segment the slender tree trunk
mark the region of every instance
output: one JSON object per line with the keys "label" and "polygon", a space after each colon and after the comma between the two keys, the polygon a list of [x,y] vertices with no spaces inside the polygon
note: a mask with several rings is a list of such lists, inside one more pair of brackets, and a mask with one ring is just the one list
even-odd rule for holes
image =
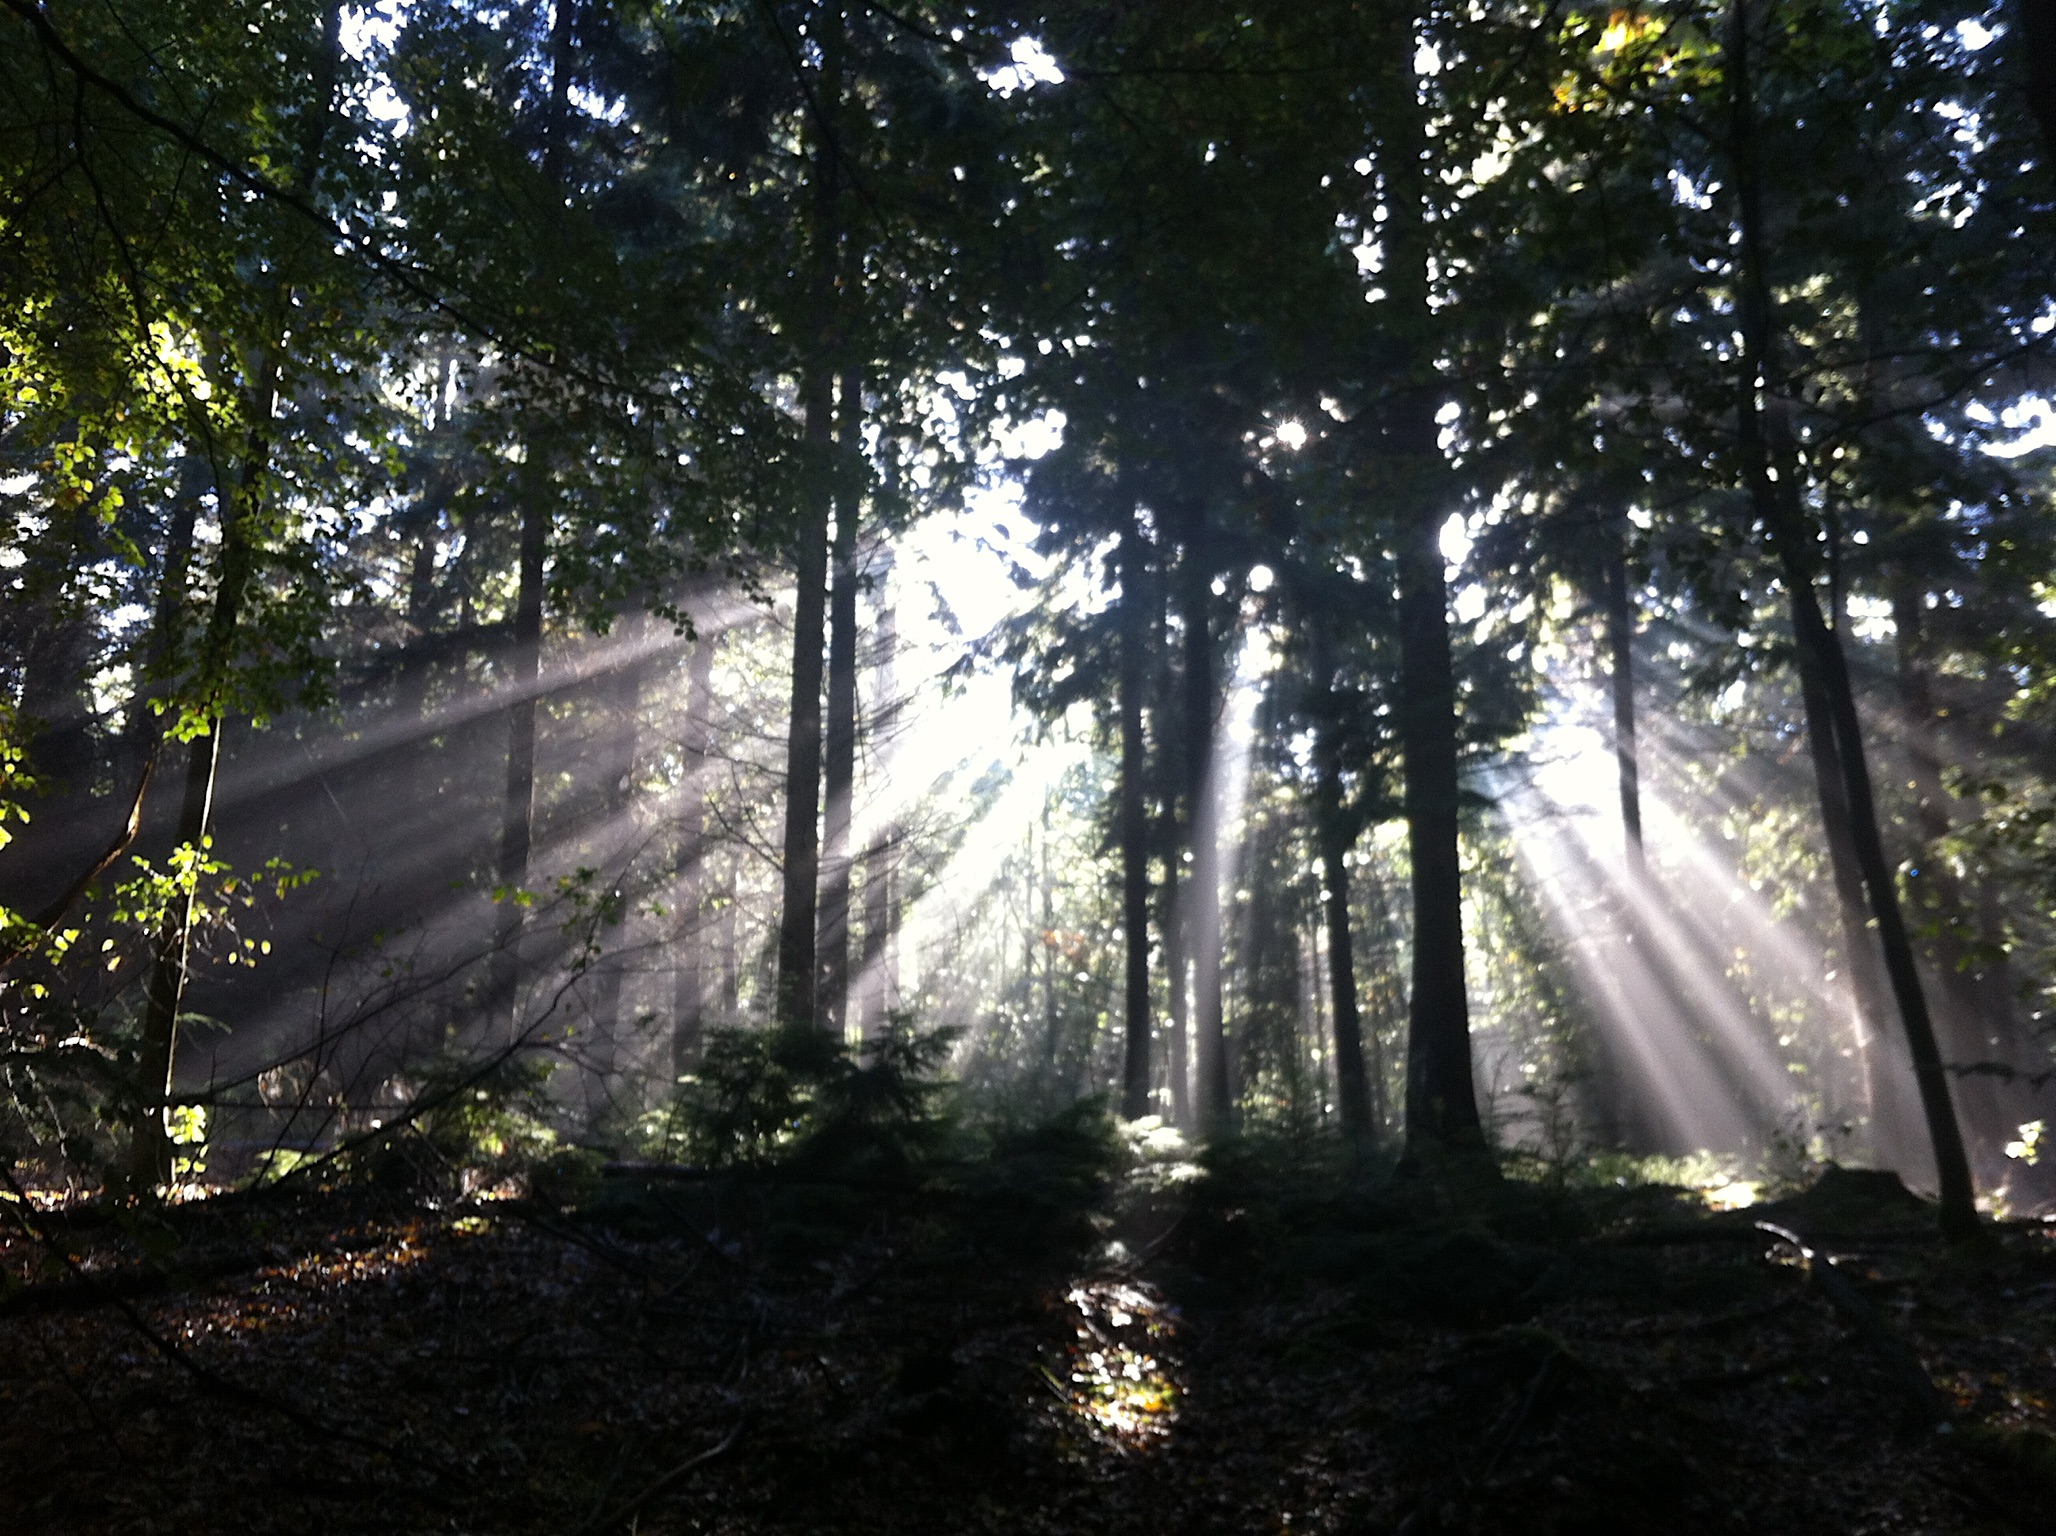
{"label": "slender tree trunk", "polygon": [[1797,667],[1808,730],[1809,756],[1822,813],[1823,832],[1843,940],[1844,959],[1853,1004],[1868,1033],[1881,1031],[1893,1012],[1890,990],[1870,927],[1870,914],[1859,864],[1843,766],[1836,748],[1826,687],[1819,662],[1810,651],[1798,651]]}
{"label": "slender tree trunk", "polygon": [[190,447],[181,462],[178,491],[167,531],[145,660],[145,687],[139,691],[128,729],[139,758],[148,754],[149,744],[161,737],[170,722],[151,706],[165,697],[183,652],[182,633],[198,514],[207,489],[214,479],[208,460]]}
{"label": "slender tree trunk", "polygon": [[1441,396],[1433,364],[1434,316],[1429,304],[1428,149],[1409,27],[1394,30],[1382,129],[1386,304],[1401,338],[1386,426],[1386,446],[1398,485],[1397,554],[1400,673],[1398,711],[1414,913],[1407,1069],[1406,1141],[1410,1155],[1428,1146],[1481,1149],[1485,1140],[1475,1098],[1468,1027],[1459,842],[1459,796],[1456,698],[1441,531],[1448,514],[1447,477],[1436,418]]}
{"label": "slender tree trunk", "polygon": [[1372,1004],[1368,1027],[1364,1032],[1371,1127],[1381,1136],[1391,1119],[1388,1095],[1388,1073],[1383,1041],[1387,1026],[1397,1021],[1402,1011],[1398,990],[1396,932],[1383,881],[1373,874],[1359,884],[1365,891],[1377,961],[1370,989]]}
{"label": "slender tree trunk", "polygon": [[[509,671],[508,740],[496,877],[500,907],[489,979],[488,1018],[514,1035],[518,1027],[519,951],[525,909],[519,895],[528,878],[533,841],[536,734],[544,594],[543,580],[551,518],[549,453],[533,433],[522,481],[517,588]],[[562,186],[576,9],[573,0],[555,0],[551,39],[551,85],[543,128],[543,177],[552,189]]]}
{"label": "slender tree trunk", "polygon": [[742,969],[738,933],[739,909],[739,856],[732,853],[724,860],[723,879],[716,897],[719,908],[718,930],[720,947],[721,1005],[719,1021],[732,1027],[741,1017],[740,996]]}
{"label": "slender tree trunk", "polygon": [[1646,867],[1641,804],[1633,655],[1635,616],[1629,592],[1624,537],[1616,526],[1609,541],[1604,580],[1614,719],[1614,745],[1618,771],[1625,860],[1632,876],[1642,876]]}
{"label": "slender tree trunk", "polygon": [[1413,969],[1409,1011],[1407,1141],[1415,1145],[1483,1146],[1483,1134],[1475,1099],[1469,1041],[1463,930],[1455,692],[1438,522],[1431,516],[1417,516],[1403,532],[1400,565],[1401,695],[1400,720],[1414,916]]}
{"label": "slender tree trunk", "polygon": [[[1305,972],[1302,988],[1305,997],[1304,1012],[1311,1024],[1315,1040],[1324,1043],[1333,1042],[1330,1000],[1333,988],[1324,988],[1324,914],[1307,913],[1300,944]],[[1320,1117],[1323,1122],[1337,1109],[1336,1089],[1332,1073],[1332,1050],[1323,1050],[1317,1058],[1316,1088],[1321,1104]]]}
{"label": "slender tree trunk", "polygon": [[821,1027],[841,1036],[848,1014],[852,856],[850,847],[857,743],[858,539],[859,496],[856,481],[861,421],[861,381],[856,369],[842,373],[838,434],[838,480],[829,618],[822,886],[817,938],[818,1008]]}
{"label": "slender tree trunk", "polygon": [[[401,664],[394,691],[393,718],[397,724],[410,730],[424,723],[432,663],[426,652],[433,627],[437,543],[442,508],[433,500],[421,509],[409,570],[407,608],[408,656]],[[409,802],[417,805],[424,789],[421,768],[429,749],[429,734],[411,735],[406,750],[404,778]]]}
{"label": "slender tree trunk", "polygon": [[833,125],[840,107],[842,26],[840,6],[826,7],[812,156],[814,185],[809,318],[814,333],[800,386],[809,472],[795,545],[796,579],[781,904],[776,987],[776,1017],[790,1027],[814,1026],[819,1018],[816,951],[820,866],[820,821],[823,761],[823,696],[829,530],[834,490],[834,382],[837,364],[835,292],[840,264],[839,171]]}
{"label": "slender tree trunk", "polygon": [[[1937,735],[1939,721],[1930,688],[1922,593],[1909,576],[1895,583],[1892,600],[1898,644],[1898,680],[1901,723],[1915,801],[1916,856],[1907,868],[1905,893],[1910,905],[1933,925],[1928,951],[1942,992],[1941,1029],[1949,1056],[1959,1064],[1986,1063],[2005,1073],[2019,1070],[2031,1054],[2016,1025],[2005,988],[1990,985],[1993,968],[1981,952],[1992,903],[1978,911],[1940,846],[1953,830]],[[1974,1155],[1993,1184],[2009,1183],[2010,1167],[1996,1155],[2020,1122],[2041,1111],[2002,1074],[1957,1077],[1955,1092]]]}
{"label": "slender tree trunk", "polygon": [[1315,831],[1321,861],[1337,1098],[1343,1132],[1353,1138],[1375,1139],[1356,981],[1347,856],[1353,837],[1343,798],[1340,743],[1334,696],[1335,668],[1327,615],[1317,611],[1309,616],[1318,703],[1314,729]]}
{"label": "slender tree trunk", "polygon": [[[172,719],[158,714],[154,706],[165,698],[182,647],[180,632],[199,503],[207,484],[207,462],[189,451],[181,463],[179,490],[167,530],[151,627],[145,647],[141,682],[124,729],[127,765],[133,779],[124,819],[96,854],[55,896],[32,886],[27,894],[43,902],[30,919],[33,928],[17,929],[11,940],[0,941],[0,974],[35,948],[34,933],[53,931],[98,878],[132,846],[143,827],[149,792],[162,760],[165,737]],[[41,849],[25,840],[16,843],[17,857],[28,856],[20,867],[34,879]],[[23,894],[11,889],[0,893],[0,906],[16,908],[28,905]]]}
{"label": "slender tree trunk", "polygon": [[1132,1121],[1150,1113],[1151,1083],[1148,904],[1149,900],[1149,858],[1145,776],[1147,771],[1142,709],[1148,662],[1145,559],[1142,538],[1131,516],[1120,546],[1120,658],[1118,707],[1121,748],[1119,818],[1125,959],[1124,982],[1124,1041],[1122,1115]]}
{"label": "slender tree trunk", "polygon": [[[279,347],[269,343],[260,350],[243,406],[250,427],[236,488],[221,488],[220,540],[215,597],[201,642],[194,684],[209,730],[192,743],[177,842],[198,857],[208,840],[229,676],[258,555],[257,511],[270,465],[272,422],[277,418],[281,389]],[[195,874],[175,899],[157,934],[139,1052],[138,1115],[131,1129],[128,1175],[138,1194],[170,1180],[173,1174],[170,1110],[176,1067],[177,1027],[189,979],[191,931],[197,896]],[[332,2],[325,11],[313,100],[297,150],[295,189],[303,198],[311,193],[334,114],[341,55],[341,4]],[[290,287],[274,285],[278,328],[283,330]]]}
{"label": "slender tree trunk", "polygon": [[1050,853],[1051,807],[1055,792],[1046,792],[1041,821],[1039,884],[1041,897],[1040,948],[1042,954],[1043,1044],[1045,1080],[1055,1085],[1060,1053],[1059,1014],[1057,996],[1057,967],[1061,950],[1056,924],[1055,876]]}
{"label": "slender tree trunk", "polygon": [[[271,425],[278,413],[281,379],[277,347],[266,347],[260,355],[244,406],[251,428],[235,490],[222,498],[216,592],[199,650],[195,686],[209,730],[192,743],[176,843],[200,858],[208,840],[229,678],[258,557],[258,506],[270,465]],[[176,1068],[177,1029],[187,987],[198,874],[193,873],[167,914],[157,936],[139,1051],[139,1112],[130,1140],[129,1176],[138,1193],[171,1180],[170,1102]],[[325,20],[323,104],[303,145],[299,181],[303,193],[310,186],[333,103],[341,10],[332,4]]]}
{"label": "slender tree trunk", "polygon": [[[1823,831],[1843,941],[1844,960],[1851,999],[1865,1037],[1875,1037],[1888,1028],[1895,1011],[1879,947],[1872,933],[1870,913],[1859,862],[1843,766],[1836,745],[1825,679],[1817,657],[1799,648],[1797,666],[1808,729],[1809,756],[1822,811]],[[1839,539],[1831,536],[1827,544],[1830,606],[1835,634],[1846,633],[1846,601],[1840,576]],[[1792,457],[1788,444],[1767,442],[1766,450],[1789,466]],[[1867,1067],[1869,1058],[1867,1039],[1864,1048]]]}
{"label": "slender tree trunk", "polygon": [[1811,564],[1814,541],[1808,537],[1790,462],[1773,481],[1763,416],[1763,397],[1772,387],[1770,286],[1766,268],[1746,0],[1736,0],[1731,9],[1726,61],[1731,93],[1732,139],[1741,222],[1743,366],[1737,405],[1739,454],[1755,509],[1768,532],[1788,593],[1797,649],[1816,668],[1826,707],[1826,733],[1831,735],[1848,805],[1854,850],[1916,1074],[1938,1171],[1941,1224],[1946,1235],[1965,1238],[1978,1232],[1974,1191],[1961,1134],[1889,861],[1884,853],[1860,724],[1844,652],[1821,614]]}
{"label": "slender tree trunk", "polygon": [[[804,510],[799,545],[787,759],[787,789],[777,990],[777,1017],[787,1025],[812,1024],[817,1020],[816,935],[820,857],[819,824],[822,770],[822,699],[828,533],[826,496],[815,492],[813,505]],[[828,445],[828,375],[823,371],[806,389],[808,443],[824,459]]]}
{"label": "slender tree trunk", "polygon": [[1892,601],[1898,644],[1897,678],[1901,719],[1915,800],[1914,821],[1921,845],[1907,875],[1907,894],[1912,907],[1931,913],[1937,929],[1932,945],[1934,963],[1954,1025],[1961,1036],[1983,1036],[1972,956],[1965,937],[1976,927],[1958,878],[1938,853],[1937,845],[1952,832],[1948,798],[1934,736],[1936,717],[1923,658],[1924,619],[1918,590],[1903,579],[1895,588]]}
{"label": "slender tree trunk", "polygon": [[[1156,772],[1160,808],[1156,831],[1164,873],[1159,899],[1170,1030],[1167,1065],[1174,1122],[1189,1127],[1194,1122],[1190,1052],[1187,881],[1183,871],[1184,840],[1178,805],[1183,790],[1176,761],[1179,743],[1185,738],[1175,691],[1168,633],[1157,650],[1156,703],[1159,748]],[[1167,628],[1170,573],[1166,569],[1163,596],[1167,611],[1155,614],[1162,634]]]}
{"label": "slender tree trunk", "polygon": [[673,942],[679,958],[674,975],[674,1019],[672,1058],[674,1076],[682,1076],[698,1066],[704,1041],[708,989],[705,934],[707,813],[711,794],[713,681],[716,639],[710,614],[705,627],[695,635],[688,667],[687,710],[683,743],[687,776],[680,830],[682,859]]}
{"label": "slender tree trunk", "polygon": [[1228,1130],[1232,1106],[1223,1016],[1219,836],[1214,660],[1210,608],[1212,574],[1204,512],[1194,508],[1180,570],[1180,608],[1184,635],[1183,718],[1187,778],[1186,786],[1192,867],[1186,906],[1193,978],[1193,1019],[1197,1121],[1202,1132],[1211,1136]]}
{"label": "slender tree trunk", "polygon": [[[222,509],[217,588],[199,652],[196,684],[209,730],[192,743],[176,843],[197,860],[207,845],[225,711],[223,702],[257,555],[256,504],[269,461],[269,436],[261,429],[252,433],[236,489]],[[130,1145],[130,1177],[137,1192],[168,1182],[173,1174],[169,1119],[179,1017],[189,980],[191,928],[196,909],[198,873],[190,872],[157,933],[139,1054],[139,1113]],[[275,353],[268,353],[260,362],[248,407],[251,421],[268,423],[274,419],[280,381]]]}
{"label": "slender tree trunk", "polygon": [[[166,913],[157,936],[152,971],[146,991],[139,1074],[144,1095],[130,1148],[130,1180],[138,1192],[171,1183],[174,1175],[170,1117],[176,1058],[177,1028],[189,979],[190,942],[196,907],[198,876],[187,877]],[[208,734],[190,743],[184,793],[175,844],[198,857],[208,838],[223,722],[217,719]]]}
{"label": "slender tree trunk", "polygon": [[[858,1015],[862,1034],[867,1040],[878,1036],[890,1010],[898,1005],[893,936],[897,919],[897,860],[900,832],[895,822],[880,827],[864,853],[864,921],[858,982]],[[870,753],[874,773],[881,782],[890,784],[900,708],[896,679],[897,641],[895,608],[891,599],[891,555],[889,546],[881,550],[874,578],[879,598],[875,645],[874,704],[871,714]]]}
{"label": "slender tree trunk", "polygon": [[618,881],[608,893],[612,916],[599,926],[613,930],[617,954],[599,953],[593,960],[592,1039],[588,1057],[605,1079],[611,1079],[618,1066],[622,1025],[621,1008],[625,979],[618,947],[625,938],[628,924],[625,854],[632,848],[635,834],[631,816],[635,799],[634,779],[640,740],[640,716],[648,666],[649,615],[639,610],[625,617],[618,632],[629,659],[615,666],[595,690],[600,734],[601,821],[595,854],[601,868],[614,870]]}
{"label": "slender tree trunk", "polygon": [[892,937],[896,919],[896,833],[888,827],[869,843],[864,858],[863,908],[864,918],[858,996],[858,1024],[865,1039],[876,1039],[896,1001],[896,979],[893,973]]}
{"label": "slender tree trunk", "polygon": [[490,982],[488,1016],[512,1035],[516,1027],[519,978],[519,951],[524,909],[520,894],[529,877],[535,808],[536,721],[540,683],[544,580],[549,524],[545,467],[536,461],[524,486],[512,648],[508,660],[508,730],[496,880],[499,909]]}

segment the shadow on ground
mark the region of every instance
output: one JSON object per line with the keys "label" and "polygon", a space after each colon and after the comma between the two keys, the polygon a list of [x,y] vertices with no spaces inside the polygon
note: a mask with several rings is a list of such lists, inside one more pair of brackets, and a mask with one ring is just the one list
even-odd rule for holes
{"label": "shadow on ground", "polygon": [[[1890,1180],[1838,1177],[1772,1210],[1716,1215],[1670,1189],[1558,1189],[1459,1170],[1403,1178],[1330,1144],[1229,1146],[1198,1167],[1119,1176],[1104,1146],[1074,1126],[1019,1136],[986,1159],[909,1186],[633,1169],[511,1201],[448,1204],[348,1188],[232,1198],[153,1214],[89,1208],[44,1213],[6,1239],[12,1287],[0,1305],[0,1528],[12,1532],[551,1532],[1953,1531],[2046,1529],[2045,1428],[2056,1391],[2056,1246],[2036,1228],[2003,1229],[1973,1252],[1944,1249],[1926,1210]],[[1954,1420],[1948,1434],[1924,1424],[1885,1352],[1755,1218],[1801,1232],[1919,1357]]]}

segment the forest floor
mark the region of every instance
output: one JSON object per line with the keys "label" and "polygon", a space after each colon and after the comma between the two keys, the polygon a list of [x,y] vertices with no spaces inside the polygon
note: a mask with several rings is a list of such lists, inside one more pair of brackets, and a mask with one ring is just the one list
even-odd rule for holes
{"label": "forest floor", "polygon": [[[936,1189],[890,1194],[794,1181],[617,1177],[571,1201],[447,1201],[355,1188],[227,1197],[142,1215],[93,1206],[10,1213],[0,1311],[0,1530],[12,1533],[472,1532],[509,1533],[1623,1531],[1986,1532],[2056,1530],[2056,1240],[2027,1225],[1951,1250],[1895,1183],[1841,1177],[1769,1210],[1713,1214],[1677,1190],[1556,1188],[1514,1181],[1397,1179],[1255,1147],[1108,1191],[1066,1176],[1058,1152]],[[1780,1221],[1839,1261],[1826,1277],[1751,1220]]]}

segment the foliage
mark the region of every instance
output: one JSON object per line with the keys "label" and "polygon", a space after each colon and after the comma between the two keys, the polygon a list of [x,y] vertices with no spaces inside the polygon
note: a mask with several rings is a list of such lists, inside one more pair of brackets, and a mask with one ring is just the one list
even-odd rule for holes
{"label": "foliage", "polygon": [[953,1085],[939,1076],[961,1033],[952,1027],[923,1030],[905,1013],[894,1013],[880,1032],[853,1051],[819,1029],[808,1027],[724,1028],[711,1032],[697,1070],[685,1079],[661,1126],[662,1143],[710,1166],[778,1166],[845,1173],[857,1178],[903,1178],[936,1156],[945,1143],[950,1123],[949,1096]]}
{"label": "foliage", "polygon": [[[27,1163],[98,1179],[111,1164],[136,1091],[132,1074],[149,979],[167,924],[175,914],[188,914],[191,964],[214,975],[254,969],[273,952],[269,931],[281,904],[316,878],[275,858],[256,871],[239,872],[215,855],[210,841],[174,848],[161,865],[134,856],[127,875],[112,881],[52,932],[37,932],[17,951],[0,995],[0,1145]],[[206,1139],[208,1114],[202,1103],[174,1105],[175,1140],[196,1146]],[[218,1027],[214,1021],[189,1012],[188,1024]],[[197,1173],[199,1151],[179,1154]]]}
{"label": "foliage", "polygon": [[538,1056],[500,1053],[481,1062],[469,1055],[450,1053],[417,1072],[390,1132],[371,1138],[348,1154],[348,1168],[384,1188],[465,1193],[492,1188],[545,1163],[559,1145],[547,1088],[554,1064]]}

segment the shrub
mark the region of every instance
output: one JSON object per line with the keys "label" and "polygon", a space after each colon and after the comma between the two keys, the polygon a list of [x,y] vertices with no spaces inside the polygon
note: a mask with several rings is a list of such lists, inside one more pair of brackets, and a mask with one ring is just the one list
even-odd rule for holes
{"label": "shrub", "polygon": [[788,1165],[846,1176],[900,1177],[939,1154],[949,1136],[952,1083],[940,1075],[960,1033],[952,1028],[922,1030],[904,1015],[894,1015],[878,1036],[864,1042],[854,1055],[831,1034],[809,1026],[711,1031],[699,1070],[683,1082],[661,1130],[665,1147],[711,1167]]}

